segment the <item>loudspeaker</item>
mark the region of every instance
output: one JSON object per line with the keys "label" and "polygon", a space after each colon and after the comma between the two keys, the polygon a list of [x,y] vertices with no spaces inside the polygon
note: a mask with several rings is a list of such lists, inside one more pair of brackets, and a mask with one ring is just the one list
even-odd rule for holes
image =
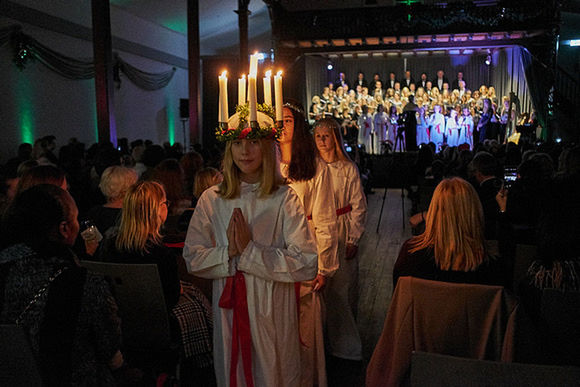
{"label": "loudspeaker", "polygon": [[180,117],[181,119],[185,119],[189,118],[189,99],[180,99],[179,109],[180,113]]}

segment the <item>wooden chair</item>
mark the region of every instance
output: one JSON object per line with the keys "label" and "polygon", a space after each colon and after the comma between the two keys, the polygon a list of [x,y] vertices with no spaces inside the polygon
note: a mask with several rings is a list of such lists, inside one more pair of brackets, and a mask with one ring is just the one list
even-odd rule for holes
{"label": "wooden chair", "polygon": [[42,382],[38,365],[27,338],[21,327],[14,325],[0,325],[0,386],[25,387],[38,387],[42,386]]}
{"label": "wooden chair", "polygon": [[83,261],[82,265],[92,271],[103,274],[111,279],[122,322],[122,350],[125,357],[135,365],[140,367],[159,366],[165,371],[173,372],[179,361],[179,346],[172,338],[169,320],[158,270],[156,264],[125,264]]}
{"label": "wooden chair", "polygon": [[580,385],[580,367],[566,367],[516,363],[509,363],[470,359],[438,354],[421,352],[413,352],[412,356],[410,381],[412,386],[435,386],[458,387],[469,386],[473,387],[484,386],[547,387],[576,386]]}

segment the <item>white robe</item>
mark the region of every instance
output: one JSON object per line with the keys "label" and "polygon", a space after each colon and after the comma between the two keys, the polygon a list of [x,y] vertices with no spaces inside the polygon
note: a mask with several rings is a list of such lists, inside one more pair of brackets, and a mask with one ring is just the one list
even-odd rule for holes
{"label": "white robe", "polygon": [[445,117],[440,113],[434,113],[430,118],[429,124],[431,128],[430,131],[430,136],[431,142],[435,143],[436,147],[436,152],[440,152],[439,151],[443,142],[443,137],[445,129]]}
{"label": "white robe", "polygon": [[[332,177],[328,167],[321,159],[317,157],[317,172],[313,179],[307,181],[291,182],[290,186],[294,189],[301,200],[307,215],[311,215],[310,227],[315,236],[318,254],[318,272],[327,277],[332,277],[339,267],[337,226],[336,209],[332,187]],[[316,384],[320,387],[325,387],[327,383],[323,336],[324,314],[322,297],[319,292],[312,293],[312,280],[301,283],[300,292],[300,332],[301,338],[305,345],[301,345],[302,378],[301,387],[308,387]],[[287,165],[281,162],[281,171],[283,176],[287,177]]]}
{"label": "white robe", "polygon": [[358,170],[354,163],[346,161],[338,161],[328,165],[332,176],[336,208],[341,209],[350,205],[353,209],[349,212],[338,216],[338,254],[340,266],[334,276],[330,278],[325,289],[327,346],[333,356],[344,359],[355,360],[362,360],[362,345],[355,317],[357,312],[358,296],[358,257],[346,261],[346,243],[357,245],[365,229],[367,205]]}
{"label": "white robe", "polygon": [[418,114],[417,119],[417,126],[416,130],[417,134],[417,143],[418,145],[423,144],[427,144],[430,142],[429,133],[429,129],[428,124],[424,116],[419,116]]}
{"label": "white robe", "polygon": [[[287,186],[282,186],[268,197],[260,198],[258,184],[242,184],[240,198],[224,199],[217,194],[217,187],[212,187],[204,192],[198,202],[189,226],[183,252],[189,271],[198,276],[213,279],[214,347],[214,362],[218,386],[230,386],[229,376],[232,342],[232,309],[219,308],[218,303],[226,284],[227,277],[235,274],[237,269],[242,272],[246,283],[252,347],[252,367],[255,386],[298,386],[300,381],[300,356],[296,300],[294,282],[313,279],[316,274],[316,246],[309,230],[303,208],[295,192]],[[240,256],[229,259],[226,231],[234,208],[240,208],[251,230],[252,239]],[[245,385],[241,355],[237,367],[237,379],[239,387]]]}
{"label": "white robe", "polygon": [[365,146],[365,150],[367,153],[371,153],[372,149],[371,137],[371,133],[373,129],[373,122],[372,117],[369,113],[365,115],[361,115],[358,119],[359,131],[358,139],[358,143]]}
{"label": "white robe", "polygon": [[458,141],[458,145],[461,145],[465,143],[469,144],[470,149],[473,149],[473,138],[474,122],[472,116],[460,116],[458,122],[460,130]]}
{"label": "white robe", "polygon": [[447,145],[451,147],[459,146],[458,141],[459,139],[458,126],[457,120],[450,117],[446,119],[446,126],[445,133],[447,137]]}
{"label": "white robe", "polygon": [[373,137],[373,154],[381,154],[381,143],[387,140],[387,123],[388,117],[385,112],[379,113],[378,112],[374,114],[373,119],[374,136]]}

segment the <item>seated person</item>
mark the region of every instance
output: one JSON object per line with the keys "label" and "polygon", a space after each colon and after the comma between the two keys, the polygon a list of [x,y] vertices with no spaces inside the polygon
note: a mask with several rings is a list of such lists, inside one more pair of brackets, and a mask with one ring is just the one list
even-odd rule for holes
{"label": "seated person", "polygon": [[39,363],[42,380],[46,386],[67,385],[91,385],[116,386],[112,371],[121,369],[123,358],[120,352],[120,323],[115,302],[108,284],[102,276],[91,273],[78,266],[77,260],[71,249],[79,230],[77,218],[78,212],[75,202],[66,191],[53,185],[41,184],[28,189],[16,196],[3,219],[1,236],[3,249],[0,253],[0,323],[5,324],[17,324],[23,328]]}
{"label": "seated person", "polygon": [[163,289],[167,309],[171,310],[177,303],[180,293],[180,285],[178,275],[176,256],[171,250],[163,245],[160,230],[168,215],[168,204],[163,187],[160,183],[149,181],[141,181],[129,188],[124,200],[119,227],[112,228],[107,232],[102,245],[98,252],[101,260],[105,262],[136,264],[157,264],[159,275]]}
{"label": "seated person", "polygon": [[425,232],[406,241],[402,246],[393,271],[393,287],[394,289],[400,276],[411,276],[425,279],[449,282],[483,284],[503,286],[506,282],[503,272],[503,265],[500,259],[487,255],[485,249],[483,219],[483,211],[474,188],[467,182],[460,178],[443,179],[435,190],[425,220]]}

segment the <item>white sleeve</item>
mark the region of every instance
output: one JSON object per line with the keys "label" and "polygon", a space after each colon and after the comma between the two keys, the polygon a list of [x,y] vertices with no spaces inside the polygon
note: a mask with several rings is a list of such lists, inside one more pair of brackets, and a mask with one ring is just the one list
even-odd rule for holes
{"label": "white sleeve", "polygon": [[183,251],[183,256],[188,268],[188,271],[200,277],[213,279],[231,276],[235,274],[235,259],[229,259],[228,252],[228,246],[216,246],[216,240],[212,226],[212,220],[210,214],[213,213],[211,200],[208,200],[207,190],[200,198],[198,202],[190,222],[188,229]]}
{"label": "white sleeve", "polygon": [[347,243],[357,245],[365,230],[367,207],[366,197],[364,193],[359,173],[355,165],[351,165],[346,184],[349,190],[349,203],[352,207],[349,224],[347,239]]}
{"label": "white sleeve", "polygon": [[280,282],[299,282],[313,279],[317,273],[317,260],[316,245],[309,230],[307,221],[302,204],[293,190],[289,189],[285,199],[280,210],[283,223],[282,228],[285,244],[284,248],[262,245],[252,240],[241,254],[238,265],[238,269],[257,277]]}
{"label": "white sleeve", "polygon": [[315,178],[312,194],[312,219],[315,229],[316,241],[318,252],[318,272],[325,276],[331,276],[335,273],[339,266],[338,253],[338,238],[336,209],[333,190],[333,184],[331,174],[326,165],[324,165],[319,175]]}

